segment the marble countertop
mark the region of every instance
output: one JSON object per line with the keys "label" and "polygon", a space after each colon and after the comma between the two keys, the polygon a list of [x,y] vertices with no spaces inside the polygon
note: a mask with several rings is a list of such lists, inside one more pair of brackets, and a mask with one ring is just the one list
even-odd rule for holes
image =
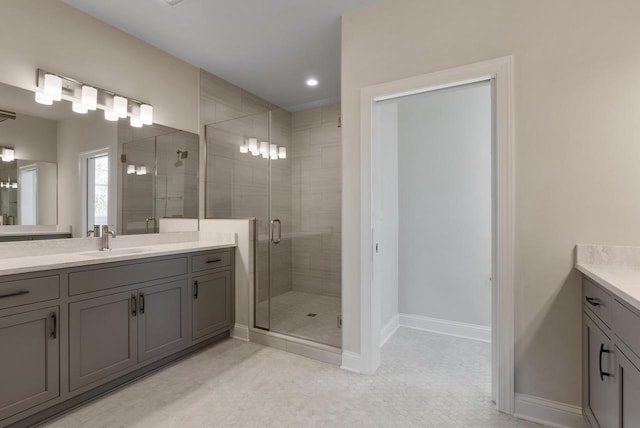
{"label": "marble countertop", "polygon": [[102,252],[93,249],[75,252],[68,252],[45,254],[30,256],[24,255],[16,257],[4,258],[0,260],[0,275],[8,275],[74,267],[97,264],[132,260],[176,254],[236,247],[235,239],[209,240],[204,239],[195,241],[139,245],[117,248],[111,251]]}
{"label": "marble countertop", "polygon": [[576,269],[607,290],[621,298],[636,309],[640,311],[640,247],[630,247],[595,245],[581,245],[576,246],[577,256]]}
{"label": "marble countertop", "polygon": [[56,235],[71,234],[71,232],[65,231],[23,231],[7,232],[0,230],[0,236],[17,236],[48,235]]}

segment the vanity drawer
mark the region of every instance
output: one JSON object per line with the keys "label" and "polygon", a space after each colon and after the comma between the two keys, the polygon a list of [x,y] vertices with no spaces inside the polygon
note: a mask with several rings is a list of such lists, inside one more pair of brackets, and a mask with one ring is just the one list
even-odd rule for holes
{"label": "vanity drawer", "polygon": [[624,304],[615,299],[614,306],[615,334],[640,358],[640,313],[629,308]]}
{"label": "vanity drawer", "polygon": [[192,257],[192,272],[197,272],[221,268],[222,267],[231,266],[231,253],[228,249],[224,251],[219,251],[198,255]]}
{"label": "vanity drawer", "polygon": [[52,275],[35,278],[31,278],[0,282],[0,309],[2,309],[45,301],[59,298],[60,279],[58,275]]}
{"label": "vanity drawer", "polygon": [[612,319],[611,308],[613,300],[612,296],[607,292],[586,278],[583,278],[583,304],[595,314],[600,320],[604,322],[607,327],[611,328],[611,321]]}
{"label": "vanity drawer", "polygon": [[118,287],[188,274],[187,257],[180,257],[171,259],[159,260],[109,267],[103,267],[69,273],[69,296],[77,295]]}

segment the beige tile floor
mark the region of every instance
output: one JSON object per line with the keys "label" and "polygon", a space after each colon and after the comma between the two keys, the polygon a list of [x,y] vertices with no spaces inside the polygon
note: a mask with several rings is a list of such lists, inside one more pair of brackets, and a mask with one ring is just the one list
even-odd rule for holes
{"label": "beige tile floor", "polygon": [[[290,335],[341,348],[342,331],[337,324],[337,317],[341,312],[341,301],[340,297],[327,296],[304,292],[290,291],[271,299],[271,331]],[[311,313],[316,314],[315,318],[307,315]],[[267,310],[265,305],[263,311]]]}
{"label": "beige tile floor", "polygon": [[365,376],[347,372],[336,367],[274,349],[230,339],[224,341],[146,378],[74,411],[46,425],[51,428],[96,427],[150,427],[422,427],[496,427],[540,427],[497,412],[489,399],[490,349],[488,344],[401,328],[384,347],[382,365],[374,376]]}

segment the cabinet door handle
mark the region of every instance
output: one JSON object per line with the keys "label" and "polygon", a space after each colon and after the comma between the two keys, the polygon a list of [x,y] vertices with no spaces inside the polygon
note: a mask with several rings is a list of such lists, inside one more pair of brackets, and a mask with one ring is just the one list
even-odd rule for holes
{"label": "cabinet door handle", "polygon": [[52,339],[56,339],[57,337],[57,315],[55,312],[50,315],[52,324],[52,328],[51,331],[50,336]]}
{"label": "cabinet door handle", "polygon": [[137,295],[133,294],[131,296],[131,313],[133,317],[137,316],[137,303],[136,296]]}
{"label": "cabinet door handle", "polygon": [[600,306],[601,304],[598,300],[598,299],[586,296],[585,295],[585,299],[591,306],[596,307]]}
{"label": "cabinet door handle", "polygon": [[222,259],[218,258],[219,259],[208,260],[207,259],[206,264],[212,263],[216,263],[222,261]]}
{"label": "cabinet door handle", "polygon": [[21,291],[13,292],[8,294],[0,295],[0,298],[7,298],[12,297],[29,294],[31,292],[27,290],[23,290]]}
{"label": "cabinet door handle", "polygon": [[193,295],[194,299],[198,299],[198,282],[196,279],[193,284]]}
{"label": "cabinet door handle", "polygon": [[603,371],[602,368],[602,359],[603,353],[605,353],[610,354],[610,350],[608,350],[604,348],[604,344],[601,344],[599,355],[599,369],[601,380],[602,381],[604,381],[604,377],[610,377],[613,375],[611,374]]}
{"label": "cabinet door handle", "polygon": [[140,313],[143,314],[144,314],[145,310],[145,300],[143,292],[142,294],[141,292],[139,296],[140,304]]}

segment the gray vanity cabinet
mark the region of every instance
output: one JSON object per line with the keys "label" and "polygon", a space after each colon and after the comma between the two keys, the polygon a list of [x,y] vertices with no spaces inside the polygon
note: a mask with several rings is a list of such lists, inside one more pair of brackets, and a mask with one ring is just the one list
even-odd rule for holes
{"label": "gray vanity cabinet", "polygon": [[0,385],[11,385],[11,388],[4,387],[0,388],[0,421],[12,415],[53,399],[60,395],[59,386],[59,336],[58,331],[59,307],[54,307],[29,311],[15,315],[3,316],[0,310],[0,341],[2,352],[0,352]]}
{"label": "gray vanity cabinet", "polygon": [[72,391],[133,366],[138,363],[137,346],[137,297],[135,292],[123,292],[117,294],[80,301],[69,305],[70,324],[69,349],[69,384]]}
{"label": "gray vanity cabinet", "polygon": [[233,318],[232,311],[232,286],[231,282],[233,273],[229,270],[201,276],[195,278],[192,283],[192,335],[194,340],[210,335],[218,331],[230,327]]}
{"label": "gray vanity cabinet", "polygon": [[138,306],[139,310],[138,327],[139,336],[138,347],[139,361],[143,361],[183,347],[188,343],[188,281],[185,279],[164,284],[138,289]]}
{"label": "gray vanity cabinet", "polygon": [[625,428],[640,427],[640,369],[633,364],[624,354],[619,353],[618,362],[621,401],[620,406],[620,427]]}
{"label": "gray vanity cabinet", "polygon": [[585,386],[585,410],[592,424],[598,427],[619,427],[618,390],[618,377],[616,373],[615,354],[611,340],[599,326],[585,312],[583,321],[586,372],[588,372],[588,380]]}

